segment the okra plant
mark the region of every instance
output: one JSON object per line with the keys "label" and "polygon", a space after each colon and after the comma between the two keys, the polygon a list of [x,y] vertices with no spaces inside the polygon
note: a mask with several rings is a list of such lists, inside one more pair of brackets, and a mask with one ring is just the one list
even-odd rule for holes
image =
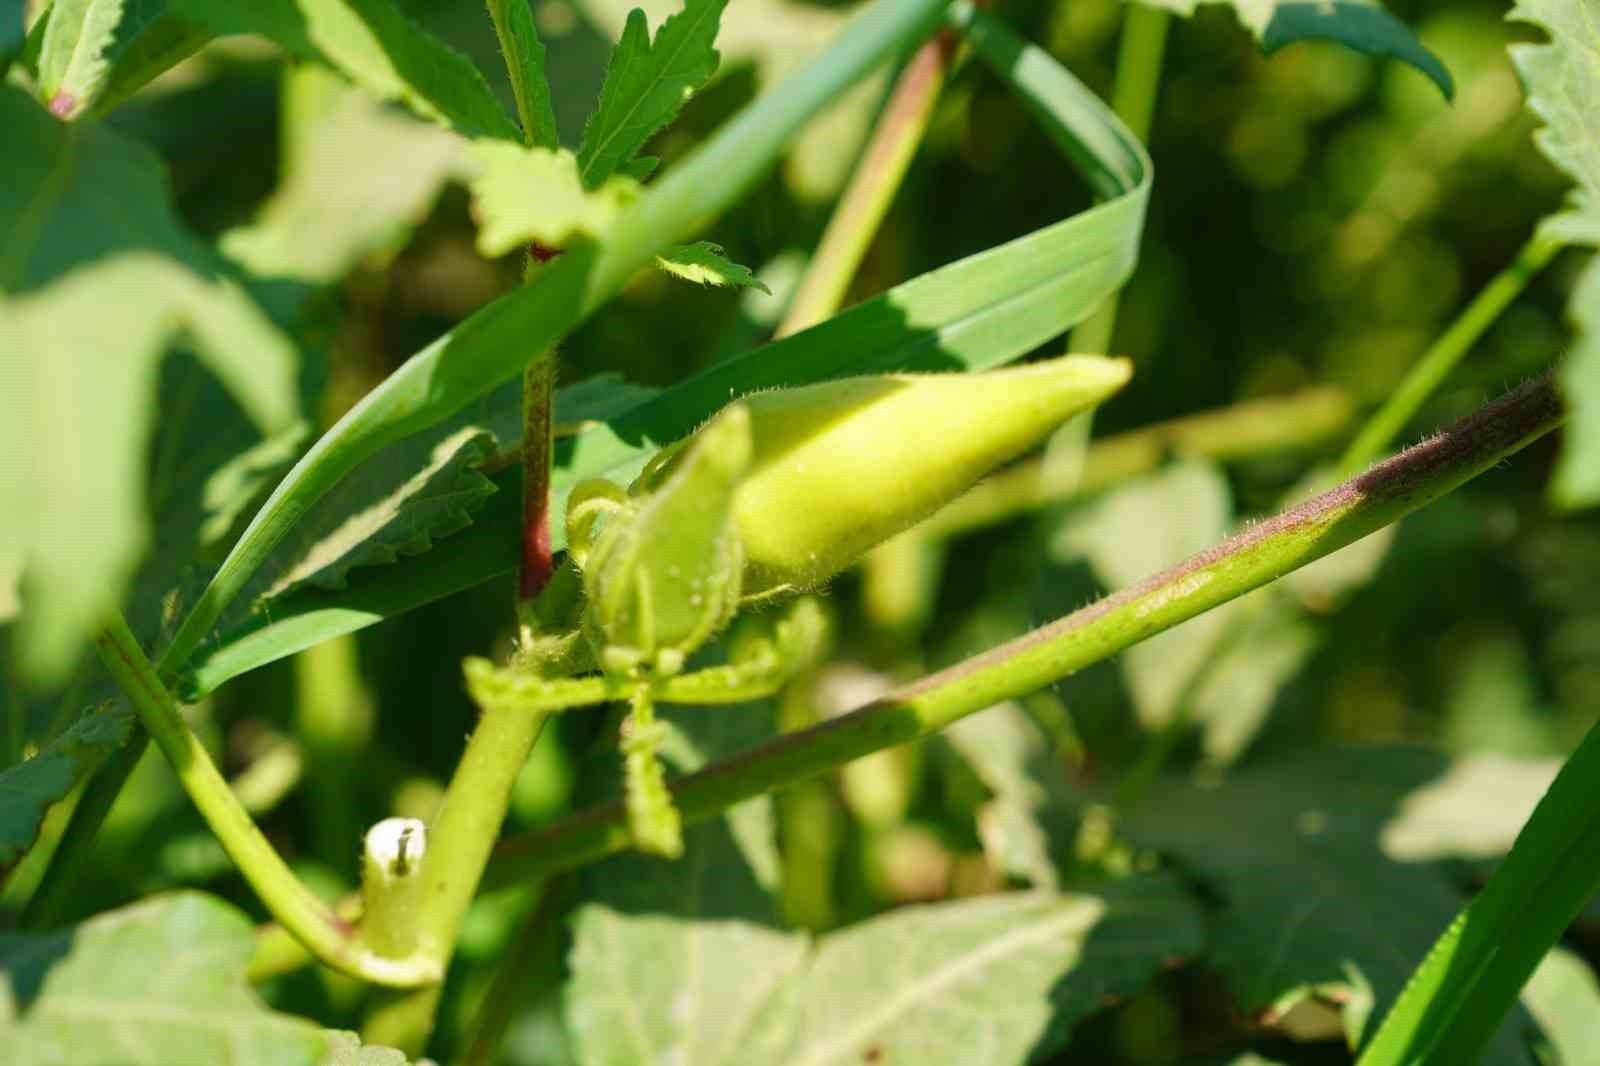
{"label": "okra plant", "polygon": [[1600,268],[1561,251],[1597,244],[1600,0],[1520,0],[1507,21],[1469,0],[1408,3],[1417,28],[1367,0],[876,0],[830,5],[797,0],[491,0],[479,6],[382,0],[21,0],[0,7],[0,643],[6,678],[0,789],[0,1062],[23,1064],[786,1063],[1584,1063],[1594,1058],[1598,793],[1591,506],[1600,496]]}

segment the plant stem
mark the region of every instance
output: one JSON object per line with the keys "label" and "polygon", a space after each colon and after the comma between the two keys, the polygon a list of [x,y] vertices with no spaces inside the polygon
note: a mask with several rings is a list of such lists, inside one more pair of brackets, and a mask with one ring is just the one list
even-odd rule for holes
{"label": "plant stem", "polygon": [[374,716],[373,705],[360,676],[355,636],[345,635],[307,648],[292,659],[295,687],[295,732],[307,752],[309,792],[319,815],[311,827],[315,852],[319,860],[347,874],[355,873],[356,843],[361,831],[355,819],[354,788],[358,782],[357,759],[370,743]]}
{"label": "plant stem", "polygon": [[1173,454],[1194,455],[1221,461],[1247,459],[1314,447],[1341,431],[1354,415],[1354,407],[1344,391],[1327,387],[1312,387],[1284,397],[1254,400],[1167,421],[1093,442],[1080,469],[1053,468],[1041,458],[1019,463],[985,480],[917,527],[918,535],[946,537],[993,524],[1026,512],[1099,490],[1156,468]]}
{"label": "plant stem", "polygon": [[[1112,97],[1113,110],[1140,140],[1147,142],[1161,77],[1170,15],[1166,10],[1131,0],[1124,6],[1125,14]],[[1068,351],[1101,354],[1109,353],[1118,309],[1119,295],[1113,292],[1090,317],[1076,327],[1069,338]]]}
{"label": "plant stem", "polygon": [[491,1066],[497,1060],[505,1032],[519,1003],[526,999],[530,989],[555,986],[561,965],[559,922],[569,903],[569,878],[560,877],[537,889],[513,942],[501,958],[497,971],[463,1041],[465,1047],[457,1066]]}
{"label": "plant stem", "polygon": [[775,336],[782,337],[817,324],[837,311],[902,181],[929,122],[954,52],[954,40],[942,30],[923,44],[901,72],[863,154],[829,222]]}
{"label": "plant stem", "polygon": [[1339,470],[1345,477],[1367,465],[1383,453],[1453,368],[1563,246],[1561,242],[1536,234],[1524,244],[1512,262],[1497,274],[1426,351],[1351,442],[1340,461]]}
{"label": "plant stem", "polygon": [[159,678],[120,614],[114,613],[94,640],[100,659],[131,702],[148,732],[164,753],[186,791],[234,863],[272,914],[321,960],[340,971],[379,983],[404,985],[436,980],[441,970],[425,961],[384,959],[363,948],[329,906],[310,893],[282,860],[239,802],[192,731],[183,720],[174,699]]}
{"label": "plant stem", "polygon": [[[1562,420],[1562,406],[1548,373],[1498,400],[1448,430],[1392,458],[1327,493],[1246,530],[1219,545],[1145,581],[1020,638],[902,688],[851,713],[779,739],[677,781],[672,790],[685,819],[706,818],[742,800],[823,773],[857,757],[933,734],[964,716],[1040,688],[1324,556],[1420,508],[1553,429]],[[574,816],[544,830],[503,842],[483,883],[492,888],[578,866],[629,845],[623,809],[613,803]]]}
{"label": "plant stem", "polygon": [[553,406],[556,360],[553,350],[544,358],[531,362],[524,371],[522,402],[523,509],[521,531],[521,550],[518,589],[519,604],[530,604],[547,585],[554,571],[550,522],[550,487],[553,446]]}

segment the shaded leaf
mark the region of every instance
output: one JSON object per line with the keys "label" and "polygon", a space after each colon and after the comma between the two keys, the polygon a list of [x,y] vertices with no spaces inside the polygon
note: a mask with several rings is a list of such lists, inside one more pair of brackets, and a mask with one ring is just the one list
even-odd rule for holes
{"label": "shaded leaf", "polygon": [[545,64],[545,48],[538,36],[529,0],[490,0],[496,26],[503,31],[500,40],[518,109],[524,128],[524,141],[530,145],[551,148],[560,147]]}
{"label": "shaded leaf", "polygon": [[[1546,220],[1543,230],[1559,240],[1591,246],[1600,245],[1600,125],[1591,102],[1600,91],[1600,37],[1594,29],[1600,17],[1600,0],[1521,0],[1507,17],[1535,24],[1549,35],[1546,43],[1512,45],[1509,51],[1526,88],[1528,108],[1545,124],[1535,135],[1535,143],[1553,164],[1576,183],[1566,210]],[[1581,507],[1600,502],[1600,321],[1600,267],[1591,263],[1574,286],[1567,312],[1578,333],[1573,350],[1560,370],[1563,389],[1572,411],[1551,488],[1554,500],[1564,507]]]}
{"label": "shaded leaf", "polygon": [[10,867],[34,843],[47,808],[60,800],[111,751],[127,740],[132,718],[125,708],[92,710],[36,755],[0,772],[0,873]]}
{"label": "shaded leaf", "polygon": [[[1449,768],[1445,757],[1422,749],[1372,746],[1314,750],[1236,771],[1219,786],[1208,788],[1171,779],[1157,784],[1142,803],[1124,817],[1130,839],[1163,851],[1221,896],[1206,959],[1223,974],[1241,1007],[1250,1012],[1281,1011],[1305,995],[1329,991],[1361,1001],[1362,984],[1370,986],[1379,1018],[1460,907],[1462,897],[1442,873],[1429,866],[1396,862],[1381,850],[1384,829],[1409,794],[1438,780]],[[1531,1062],[1519,1036],[1526,1018],[1510,1019],[1495,1043],[1495,1063]],[[1359,1039],[1359,1026],[1347,1018],[1352,1040]]]}
{"label": "shaded leaf", "polygon": [[502,255],[532,240],[554,248],[563,248],[575,237],[599,237],[638,194],[637,182],[625,177],[614,177],[597,186],[580,181],[577,159],[565,149],[526,148],[502,142],[482,141],[472,146],[471,155],[478,169],[470,181],[474,211],[480,226],[477,243],[480,253],[490,257]]}
{"label": "shaded leaf", "polygon": [[709,241],[702,241],[678,246],[657,257],[657,265],[667,272],[685,280],[704,285],[755,288],[770,295],[770,289],[747,268],[727,258],[722,247]]}
{"label": "shaded leaf", "polygon": [[21,53],[26,36],[24,20],[25,16],[25,0],[0,0],[0,77],[5,74],[11,62]]}
{"label": "shaded leaf", "polygon": [[326,63],[381,100],[400,100],[421,115],[468,135],[520,140],[520,133],[472,62],[414,23],[392,0],[255,0],[247,4],[220,3],[215,0],[146,0],[120,29],[100,109],[109,108],[214,37],[236,34],[257,34],[273,41],[294,57]]}
{"label": "shaded leaf", "polygon": [[207,248],[180,228],[172,214],[160,162],[142,146],[96,123],[59,124],[14,88],[0,87],[0,128],[7,129],[11,162],[0,173],[0,346],[28,357],[0,361],[1,444],[12,459],[0,475],[0,554],[20,554],[25,570],[18,648],[27,675],[48,683],[61,680],[100,612],[115,605],[145,544],[144,459],[153,416],[157,367],[170,342],[182,335],[265,433],[290,427],[297,417],[297,353]]}
{"label": "shaded leaf", "polygon": [[1335,41],[1364,54],[1397,59],[1410,65],[1433,81],[1448,100],[1454,93],[1452,77],[1442,62],[1418,40],[1409,27],[1372,0],[1138,0],[1154,7],[1164,8],[1188,18],[1201,3],[1225,3],[1233,7],[1241,22],[1257,37],[1264,53],[1270,54],[1287,45],[1304,40]]}
{"label": "shaded leaf", "polygon": [[714,45],[722,12],[729,0],[686,0],[683,10],[662,22],[652,42],[644,12],[632,10],[610,59],[598,104],[586,125],[577,158],[584,186],[596,189],[630,160],[652,135],[675,118],[685,99],[715,73],[719,57]]}
{"label": "shaded leaf", "polygon": [[309,1022],[268,1011],[243,977],[253,950],[253,925],[245,915],[212,897],[187,892],[148,900],[49,935],[0,934],[0,1059],[12,1066],[85,1066],[92,1063],[116,1063],[120,1066],[167,1066],[182,1062],[271,1062],[278,1066],[315,1066],[322,1061],[327,1040]]}
{"label": "shaded leaf", "polygon": [[367,256],[398,245],[423,220],[447,182],[464,171],[462,139],[384,107],[364,91],[349,87],[337,75],[307,64],[292,74],[297,116],[304,118],[286,140],[280,185],[250,224],[225,234],[222,247],[228,255],[262,276],[285,276],[309,282],[330,283],[344,276]]}
{"label": "shaded leaf", "polygon": [[807,972],[800,1007],[799,1040],[782,1062],[796,1066],[842,1066],[870,1062],[890,1066],[1022,1063],[1055,1047],[1074,1023],[1104,1006],[1107,996],[1126,996],[1143,987],[1166,960],[1200,950],[1203,930],[1195,905],[1166,878],[1136,878],[1084,894],[1010,893],[901,909],[822,938]]}
{"label": "shaded leaf", "polygon": [[369,463],[346,480],[318,504],[316,521],[303,522],[297,530],[293,565],[275,576],[266,596],[277,595],[302,583],[327,588],[343,588],[349,571],[361,566],[382,565],[430,550],[436,537],[446,536],[470,525],[472,512],[497,488],[474,467],[493,452],[491,436],[468,426],[442,435],[436,432],[423,433],[384,453],[384,462]]}

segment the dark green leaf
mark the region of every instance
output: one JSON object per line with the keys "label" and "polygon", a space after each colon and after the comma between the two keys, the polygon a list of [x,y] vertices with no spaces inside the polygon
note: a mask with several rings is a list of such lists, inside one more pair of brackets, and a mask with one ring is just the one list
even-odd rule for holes
{"label": "dark green leaf", "polygon": [[578,155],[579,170],[586,187],[597,188],[638,152],[653,134],[673,120],[687,97],[705,83],[716,70],[719,57],[713,46],[726,0],[686,0],[684,10],[663,21],[652,42],[644,12],[632,11],[611,57],[599,101],[586,126]]}
{"label": "dark green leaf", "polygon": [[4,872],[33,844],[47,808],[62,799],[108,753],[126,741],[132,720],[125,708],[96,710],[89,712],[62,735],[32,757],[0,773],[0,873]]}
{"label": "dark green leaf", "polygon": [[553,149],[560,146],[545,64],[545,48],[537,33],[529,0],[490,0],[490,8],[498,31],[518,110],[524,129],[524,140],[528,145]]}
{"label": "dark green leaf", "polygon": [[0,87],[0,128],[7,130],[9,162],[0,173],[0,348],[29,355],[0,361],[0,440],[10,458],[0,476],[0,555],[19,554],[24,563],[24,610],[17,636],[21,662],[29,676],[51,683],[63,677],[100,612],[116,605],[145,543],[144,458],[154,412],[157,368],[170,343],[182,335],[265,433],[286,430],[297,419],[297,354],[209,249],[180,228],[172,214],[161,163],[142,146],[96,123],[60,124],[15,88]]}
{"label": "dark green leaf", "polygon": [[[1281,1010],[1306,995],[1333,988],[1345,996],[1368,984],[1380,1009],[1392,1001],[1461,904],[1458,890],[1434,867],[1396,862],[1381,849],[1386,827],[1410,794],[1438,780],[1449,767],[1443,756],[1416,748],[1348,747],[1316,750],[1235,771],[1221,786],[1206,788],[1173,780],[1160,783],[1127,817],[1126,829],[1133,841],[1160,849],[1221,897],[1206,960],[1222,973],[1245,1011]],[[1495,1063],[1530,1062],[1517,1033],[1525,1019],[1505,1027],[1497,1041]],[[1353,1043],[1361,1028],[1348,1019]]]}
{"label": "dark green leaf", "polygon": [[327,1040],[313,1024],[267,1010],[243,978],[253,950],[253,925],[243,914],[217,900],[194,892],[157,898],[94,918],[76,927],[47,935],[0,934],[0,1058],[10,1066],[172,1066],[177,1063],[271,1062],[276,1066],[316,1066],[323,1061]]}
{"label": "dark green leaf", "polygon": [[25,14],[25,0],[0,0],[0,77],[4,76],[11,62],[21,53],[26,37],[24,20]]}
{"label": "dark green leaf", "polygon": [[1419,41],[1406,25],[1384,9],[1373,4],[1342,0],[1302,0],[1298,2],[1277,3],[1270,20],[1259,34],[1263,52],[1269,55],[1283,47],[1303,40],[1332,40],[1367,55],[1397,59],[1412,66],[1434,82],[1447,100],[1453,97],[1454,87],[1450,73],[1441,61]]}
{"label": "dark green leaf", "polygon": [[658,265],[667,272],[688,281],[704,285],[757,289],[770,295],[770,289],[746,267],[727,258],[722,247],[709,241],[701,241],[670,249],[657,258]]}

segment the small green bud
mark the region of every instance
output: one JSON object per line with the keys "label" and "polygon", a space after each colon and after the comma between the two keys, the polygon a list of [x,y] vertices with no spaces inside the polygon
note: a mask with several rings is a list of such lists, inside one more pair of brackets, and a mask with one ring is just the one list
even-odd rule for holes
{"label": "small green bud", "polygon": [[742,403],[729,406],[702,429],[659,483],[635,497],[616,498],[609,493],[580,485],[569,508],[569,542],[583,574],[587,603],[583,627],[607,674],[631,674],[646,668],[660,675],[676,674],[689,654],[727,625],[738,605],[742,558],[733,520],[733,498],[751,457],[750,416]]}
{"label": "small green bud", "polygon": [[[734,499],[734,513],[745,558],[744,595],[752,596],[817,587],[850,564],[865,551],[932,514],[996,468],[1038,444],[1065,420],[1104,401],[1129,379],[1128,361],[1094,356],[1071,356],[980,374],[893,375],[852,378],[746,396],[753,441],[753,458]],[[656,476],[673,471],[682,460],[674,456]]]}

